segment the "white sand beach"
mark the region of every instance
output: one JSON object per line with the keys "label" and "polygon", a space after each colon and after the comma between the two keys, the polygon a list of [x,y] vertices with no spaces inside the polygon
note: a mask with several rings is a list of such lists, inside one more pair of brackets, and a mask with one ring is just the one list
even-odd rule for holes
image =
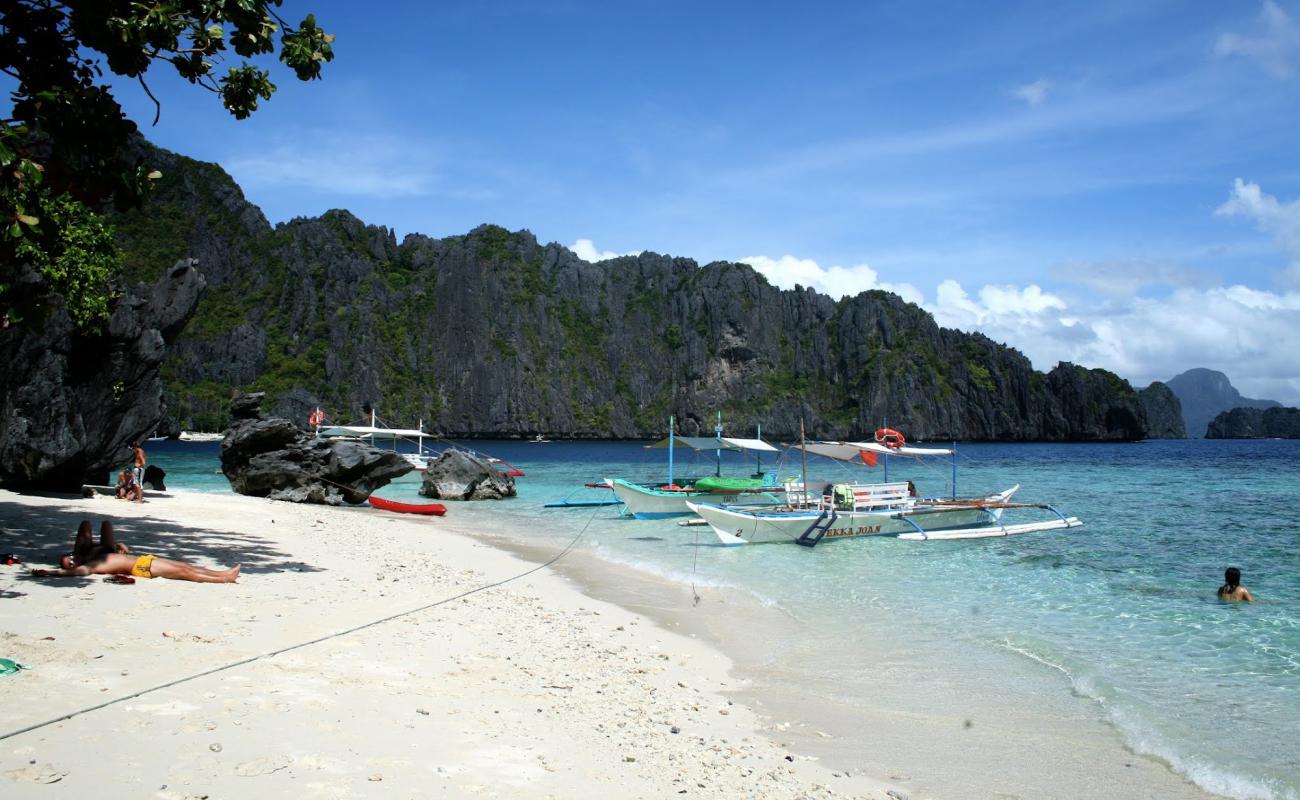
{"label": "white sand beach", "polygon": [[[606,797],[906,797],[906,790],[855,772],[836,771],[763,735],[763,720],[728,694],[741,689],[726,657],[695,639],[658,627],[646,617],[585,596],[560,576],[530,563],[459,533],[454,519],[412,519],[365,510],[300,506],[232,495],[177,493],[138,504],[107,498],[44,497],[0,492],[0,551],[19,553],[28,564],[0,567],[0,653],[31,668],[0,679],[0,786],[5,797],[353,797],[357,796]],[[54,565],[82,519],[111,519],[132,550],[214,567],[243,563],[239,583],[211,585],[157,579],[116,586],[102,578],[33,579],[29,567]]]}

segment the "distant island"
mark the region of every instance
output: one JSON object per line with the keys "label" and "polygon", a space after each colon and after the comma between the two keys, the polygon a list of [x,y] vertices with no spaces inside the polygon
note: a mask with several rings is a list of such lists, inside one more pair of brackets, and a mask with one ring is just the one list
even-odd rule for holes
{"label": "distant island", "polygon": [[1289,407],[1253,408],[1241,407],[1220,413],[1210,422],[1205,438],[1218,439],[1248,439],[1269,438],[1292,439],[1300,438],[1300,409]]}
{"label": "distant island", "polygon": [[1278,401],[1244,398],[1224,373],[1204,368],[1195,368],[1185,371],[1165,383],[1179,399],[1187,436],[1194,438],[1208,437],[1207,426],[1223,412],[1238,408],[1261,409],[1280,407]]}

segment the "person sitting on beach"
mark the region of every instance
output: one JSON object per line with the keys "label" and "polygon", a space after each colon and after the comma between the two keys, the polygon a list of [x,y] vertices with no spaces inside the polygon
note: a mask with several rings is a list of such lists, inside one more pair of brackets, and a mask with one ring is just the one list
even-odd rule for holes
{"label": "person sitting on beach", "polygon": [[1241,574],[1239,568],[1230,567],[1225,570],[1224,584],[1217,590],[1217,597],[1222,600],[1229,601],[1242,601],[1253,604],[1254,600],[1248,588],[1240,584]]}
{"label": "person sitting on beach", "polygon": [[137,556],[114,552],[98,555],[85,564],[77,564],[72,554],[63,555],[59,570],[33,569],[31,573],[34,577],[80,577],[90,575],[126,575],[138,578],[165,578],[196,582],[219,583],[233,583],[238,579],[240,568],[238,564],[226,570],[214,570],[147,554]]}
{"label": "person sitting on beach", "polygon": [[113,524],[105,519],[101,524],[99,546],[94,545],[91,522],[84,519],[80,524],[74,542],[74,549],[72,553],[73,565],[84,564],[101,555],[112,553],[130,554],[129,547],[124,543],[116,542]]}
{"label": "person sitting on beach", "polygon": [[116,498],[143,502],[143,486],[136,478],[135,471],[128,468],[119,473],[116,485]]}

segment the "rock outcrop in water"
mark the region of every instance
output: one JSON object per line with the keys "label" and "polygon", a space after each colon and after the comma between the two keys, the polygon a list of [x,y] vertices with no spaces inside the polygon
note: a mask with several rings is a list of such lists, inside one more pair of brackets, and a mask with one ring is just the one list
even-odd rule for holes
{"label": "rock outcrop in water", "polygon": [[514,478],[500,473],[489,461],[457,448],[450,448],[428,465],[419,492],[423,496],[439,499],[466,500],[499,499],[516,496]]}
{"label": "rock outcrop in water", "polygon": [[1269,438],[1292,439],[1300,438],[1300,409],[1289,407],[1272,407],[1264,409],[1243,407],[1233,409],[1219,414],[1209,423],[1205,438],[1216,439],[1250,439]]}
{"label": "rock outcrop in water", "polygon": [[463,236],[396,238],[387,228],[368,226],[344,210],[271,227],[220,168],[164,153],[157,159],[165,175],[149,207],[118,219],[118,229],[135,265],[147,265],[155,253],[184,251],[221,265],[209,275],[214,287],[169,359],[169,395],[179,428],[204,430],[219,425],[231,387],[267,389],[270,407],[301,425],[308,400],[318,400],[332,421],[357,422],[367,404],[401,428],[423,420],[427,429],[451,437],[647,438],[663,435],[670,413],[686,435],[710,431],[718,409],[730,433],[793,439],[804,421],[810,437],[868,437],[885,420],[915,440],[1130,440],[1168,433],[1170,425],[1147,419],[1152,407],[1127,382],[1108,372],[1064,364],[1044,375],[1020,353],[980,335],[940,328],[926,311],[880,290],[836,300],[808,289],[780,290],[746,264],[707,264],[648,252],[592,265],[558,244],[541,245],[531,233],[484,225]]}
{"label": "rock outcrop in water", "polygon": [[139,284],[127,290],[115,303],[103,331],[91,333],[78,331],[60,301],[41,329],[32,331],[18,326],[0,326],[0,409],[4,423],[0,431],[0,484],[7,488],[79,491],[84,483],[107,484],[109,472],[130,462],[130,443],[144,440],[158,427],[164,413],[161,369],[168,344],[174,341],[197,307],[206,280],[187,259],[154,276],[151,285]]}
{"label": "rock outcrop in water", "polygon": [[414,468],[398,454],[374,448],[356,441],[320,439],[302,432],[294,423],[282,418],[263,419],[259,411],[262,392],[238,397],[231,403],[233,420],[220,447],[222,470],[235,492],[277,500],[335,505],[364,502],[372,492]]}

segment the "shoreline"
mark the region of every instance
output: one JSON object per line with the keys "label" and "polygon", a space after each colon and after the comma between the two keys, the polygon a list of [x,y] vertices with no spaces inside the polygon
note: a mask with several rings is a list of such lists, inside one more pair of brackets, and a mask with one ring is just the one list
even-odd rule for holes
{"label": "shoreline", "polygon": [[[700,586],[698,602],[690,585],[578,550],[552,567],[585,593],[645,615],[663,627],[709,644],[730,658],[737,681],[728,694],[759,713],[767,736],[842,773],[872,775],[914,797],[963,797],[970,796],[1107,798],[1118,796],[1199,800],[1217,797],[1176,772],[1162,758],[1133,751],[1094,700],[1079,695],[1060,671],[1039,661],[1029,666],[1014,651],[990,649],[978,662],[956,669],[938,659],[950,651],[947,642],[921,643],[918,636],[901,637],[885,613],[864,621],[864,627],[886,631],[865,670],[882,666],[880,678],[866,684],[869,700],[850,702],[831,685],[807,685],[807,675],[790,671],[786,662],[820,657],[817,649],[774,657],[772,642],[802,636],[803,622],[735,587]],[[1016,699],[1031,707],[1003,707],[977,698],[995,687],[1011,663],[1033,678],[1014,687]],[[546,548],[496,533],[481,538],[535,563],[547,559]],[[932,687],[924,698],[909,697],[917,684]]]}
{"label": "shoreline", "polygon": [[[215,794],[315,796],[391,793],[534,797],[590,796],[594,791],[621,797],[887,797],[888,782],[833,771],[768,739],[757,714],[727,696],[737,685],[730,660],[715,648],[652,623],[650,618],[585,595],[566,578],[540,570],[458,526],[401,519],[375,512],[294,505],[232,495],[181,493],[139,504],[107,499],[0,494],[4,546],[29,563],[1,568],[0,654],[32,668],[2,679],[12,694],[0,712],[0,773],[14,796],[83,795],[109,784],[124,794],[183,798]],[[131,549],[210,566],[243,563],[238,584],[208,585],[156,579],[118,587],[98,577],[44,580],[22,577],[33,566],[53,563],[82,519],[112,519]],[[13,736],[13,731],[67,715],[73,716]]]}

